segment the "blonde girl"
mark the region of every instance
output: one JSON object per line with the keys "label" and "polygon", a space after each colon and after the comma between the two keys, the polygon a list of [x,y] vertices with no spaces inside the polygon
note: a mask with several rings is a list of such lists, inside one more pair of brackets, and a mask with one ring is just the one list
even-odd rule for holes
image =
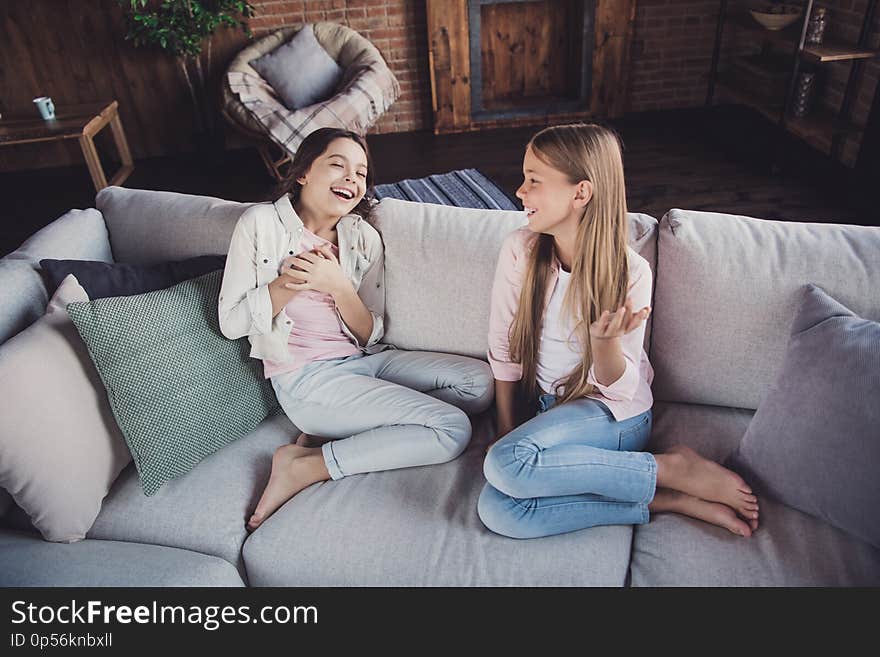
{"label": "blonde girl", "polygon": [[492,531],[518,539],[562,533],[598,525],[648,523],[651,512],[677,512],[719,525],[740,536],[749,536],[758,526],[758,503],[749,486],[738,475],[680,445],[656,456],[644,451],[652,427],[652,369],[643,347],[653,279],[648,263],[627,245],[627,214],[621,148],[615,133],[598,125],[577,124],[550,127],[537,133],[527,145],[523,163],[524,182],[517,192],[527,214],[529,225],[510,234],[502,246],[491,296],[489,360],[495,379],[498,441],[491,444],[483,466],[487,482],[477,504],[481,520]]}
{"label": "blonde girl", "polygon": [[292,163],[292,183],[288,192],[275,202],[255,205],[244,213],[233,231],[219,299],[220,328],[228,339],[249,337],[252,357],[261,359],[283,410],[303,434],[274,453],[269,481],[246,527],[252,531],[291,497],[313,483],[369,472],[445,462],[458,456],[469,442],[472,428],[467,414],[483,411],[492,399],[492,376],[486,362],[453,355],[384,349],[384,250],[379,234],[368,222],[372,173],[366,140],[354,132],[324,127],[310,134],[302,143]]}

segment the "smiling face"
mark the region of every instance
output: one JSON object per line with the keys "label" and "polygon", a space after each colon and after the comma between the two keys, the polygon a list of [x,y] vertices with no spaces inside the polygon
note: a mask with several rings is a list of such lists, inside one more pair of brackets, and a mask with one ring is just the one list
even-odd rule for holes
{"label": "smiling face", "polygon": [[350,213],[364,197],[367,187],[367,157],[362,147],[351,139],[345,138],[337,138],[330,142],[324,152],[314,160],[306,173],[296,180],[302,185],[298,201],[298,212],[318,218],[331,217],[338,218]]}
{"label": "smiling face", "polygon": [[534,232],[554,235],[576,226],[592,194],[592,185],[587,181],[571,182],[566,174],[554,168],[538,157],[530,146],[526,151],[523,163],[524,181],[515,194],[522,202],[528,217],[528,227]]}

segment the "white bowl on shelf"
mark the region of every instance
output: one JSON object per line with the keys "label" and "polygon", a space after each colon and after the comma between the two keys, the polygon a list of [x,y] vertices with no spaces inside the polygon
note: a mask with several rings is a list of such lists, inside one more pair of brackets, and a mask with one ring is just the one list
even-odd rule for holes
{"label": "white bowl on shelf", "polygon": [[793,24],[802,15],[802,6],[791,4],[774,4],[764,3],[748,10],[757,22],[767,29],[773,31],[781,30]]}

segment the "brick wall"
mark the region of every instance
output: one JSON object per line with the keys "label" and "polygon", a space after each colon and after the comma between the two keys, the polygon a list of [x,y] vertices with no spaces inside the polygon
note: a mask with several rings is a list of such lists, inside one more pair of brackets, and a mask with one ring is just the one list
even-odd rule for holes
{"label": "brick wall", "polygon": [[720,3],[715,0],[638,0],[631,57],[630,86],[630,111],[638,111],[692,107],[702,105],[705,101]]}
{"label": "brick wall", "polygon": [[349,26],[371,41],[380,51],[400,83],[401,97],[374,127],[373,132],[402,132],[429,128],[432,124],[430,84],[428,69],[426,8],[423,0],[251,0],[258,14],[249,22],[253,33],[258,37],[284,26],[300,24],[306,22],[331,21]]}

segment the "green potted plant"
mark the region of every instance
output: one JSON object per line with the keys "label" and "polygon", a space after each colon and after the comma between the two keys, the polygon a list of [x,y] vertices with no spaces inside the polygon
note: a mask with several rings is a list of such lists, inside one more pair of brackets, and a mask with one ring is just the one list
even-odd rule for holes
{"label": "green potted plant", "polygon": [[[204,143],[213,132],[214,121],[207,100],[205,69],[211,70],[211,37],[219,26],[242,29],[249,37],[253,37],[246,21],[256,13],[254,7],[245,0],[116,0],[124,8],[128,30],[125,39],[133,42],[135,46],[144,46],[157,48],[176,58],[189,90],[194,109],[196,141]],[[203,45],[206,51],[206,67],[202,63]]]}

